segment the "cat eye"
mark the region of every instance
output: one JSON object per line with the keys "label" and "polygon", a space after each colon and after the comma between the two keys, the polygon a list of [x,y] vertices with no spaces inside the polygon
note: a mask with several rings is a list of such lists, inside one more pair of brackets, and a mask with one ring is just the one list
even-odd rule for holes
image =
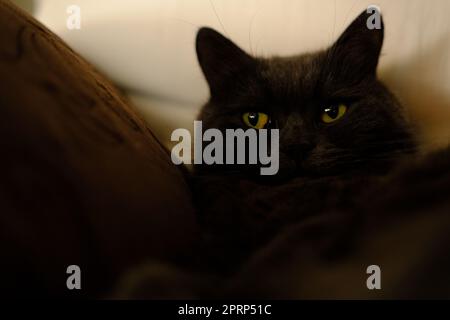
{"label": "cat eye", "polygon": [[346,113],[348,109],[346,105],[342,104],[337,104],[335,105],[331,105],[325,108],[322,113],[321,118],[322,122],[329,124],[335,122],[343,117]]}
{"label": "cat eye", "polygon": [[245,124],[249,127],[256,129],[262,129],[266,127],[266,126],[270,121],[269,117],[267,114],[259,112],[246,112],[248,113],[244,113],[242,117]]}

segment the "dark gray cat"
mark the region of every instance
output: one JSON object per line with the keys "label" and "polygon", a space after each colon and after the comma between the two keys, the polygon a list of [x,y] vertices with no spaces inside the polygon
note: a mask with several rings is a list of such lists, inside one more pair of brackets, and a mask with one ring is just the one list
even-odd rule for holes
{"label": "dark gray cat", "polygon": [[[280,182],[267,186],[268,181],[256,181],[248,169],[225,166],[198,166],[196,180],[198,201],[203,213],[204,225],[208,230],[208,240],[218,239],[211,247],[232,253],[245,258],[248,253],[268,239],[284,225],[289,225],[308,216],[327,211],[361,192],[369,176],[384,174],[405,154],[409,154],[415,150],[415,144],[410,127],[404,117],[402,108],[390,92],[377,80],[376,71],[383,42],[383,28],[370,30],[365,26],[369,15],[363,12],[348,28],[331,48],[315,53],[285,58],[252,58],[227,39],[213,30],[204,28],[199,31],[197,38],[198,59],[210,87],[211,97],[199,116],[205,129],[212,128],[276,128],[280,130],[280,171],[277,176],[285,178]],[[227,254],[218,256],[225,259],[218,265],[236,264],[236,259]]]}
{"label": "dark gray cat", "polygon": [[[250,128],[275,128],[280,130],[280,171],[276,179],[260,178],[248,166],[197,166],[191,180],[200,223],[204,231],[197,258],[190,267],[199,277],[181,276],[174,270],[141,284],[144,288],[173,275],[170,290],[173,295],[186,296],[186,287],[193,288],[188,297],[312,298],[415,297],[450,297],[449,265],[450,229],[450,200],[448,196],[450,184],[450,150],[445,150],[426,157],[417,156],[413,129],[406,119],[398,101],[377,78],[376,71],[383,42],[384,28],[369,30],[365,24],[369,16],[365,11],[350,25],[333,46],[326,50],[287,58],[253,58],[213,29],[204,28],[199,31],[196,46],[200,65],[209,84],[211,95],[199,117],[205,129]],[[366,286],[366,268],[373,264],[380,265],[383,272],[383,291],[369,291]],[[213,275],[214,281],[205,274]]]}

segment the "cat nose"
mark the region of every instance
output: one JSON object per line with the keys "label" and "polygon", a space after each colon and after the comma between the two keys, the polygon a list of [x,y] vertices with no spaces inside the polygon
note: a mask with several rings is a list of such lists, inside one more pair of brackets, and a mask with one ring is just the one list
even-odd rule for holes
{"label": "cat nose", "polygon": [[303,159],[314,149],[315,145],[311,143],[298,143],[287,146],[284,151],[290,158],[297,159]]}

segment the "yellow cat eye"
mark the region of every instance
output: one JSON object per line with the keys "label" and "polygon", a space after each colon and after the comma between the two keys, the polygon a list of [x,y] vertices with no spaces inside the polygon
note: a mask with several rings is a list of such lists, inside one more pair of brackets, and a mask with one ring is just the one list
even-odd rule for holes
{"label": "yellow cat eye", "polygon": [[244,113],[242,117],[245,124],[249,127],[256,129],[262,129],[266,126],[269,121],[269,117],[267,114],[259,112],[247,112],[249,113]]}
{"label": "yellow cat eye", "polygon": [[342,104],[338,104],[336,105],[332,105],[323,109],[323,112],[321,116],[321,119],[324,123],[329,124],[335,122],[343,117],[346,113],[348,109],[346,105]]}

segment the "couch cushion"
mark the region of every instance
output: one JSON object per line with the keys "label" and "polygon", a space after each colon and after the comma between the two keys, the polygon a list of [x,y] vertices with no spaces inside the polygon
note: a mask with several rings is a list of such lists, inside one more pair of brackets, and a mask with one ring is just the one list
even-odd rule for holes
{"label": "couch cushion", "polygon": [[[151,131],[117,90],[102,76],[51,32],[8,2],[0,1],[0,148],[0,250],[3,259],[0,265],[2,294],[24,294],[83,296],[97,296],[112,286],[117,276],[129,267],[148,259],[181,259],[191,246],[196,234],[196,227],[190,195],[181,172],[170,162],[170,158],[154,137]],[[80,265],[82,274],[82,292],[69,291],[66,287],[66,268],[71,264]]]}

